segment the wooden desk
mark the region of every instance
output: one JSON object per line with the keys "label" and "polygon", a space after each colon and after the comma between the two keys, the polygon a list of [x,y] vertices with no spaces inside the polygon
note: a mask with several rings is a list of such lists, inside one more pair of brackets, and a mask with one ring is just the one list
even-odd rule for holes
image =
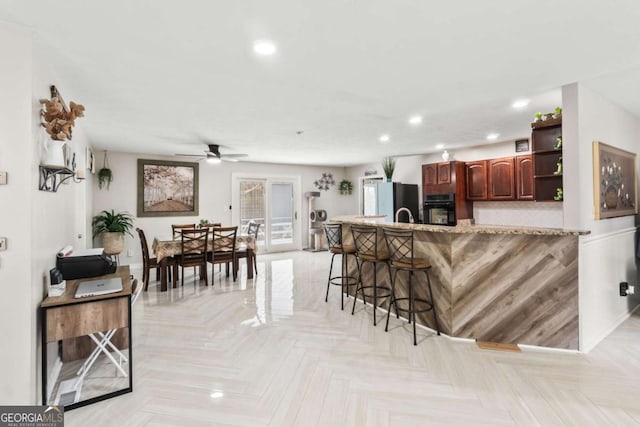
{"label": "wooden desk", "polygon": [[[115,273],[103,276],[67,281],[65,292],[61,297],[48,297],[40,304],[42,328],[42,395],[43,405],[52,404],[56,395],[48,396],[48,365],[47,348],[49,343],[85,336],[91,333],[102,332],[113,329],[127,328],[128,332],[127,342],[128,346],[128,387],[123,388],[66,406],[66,410],[82,406],[132,391],[132,362],[131,303],[132,292],[129,266],[119,266]],[[121,277],[124,288],[121,292],[97,296],[75,299],[74,294],[80,282],[112,277]]]}

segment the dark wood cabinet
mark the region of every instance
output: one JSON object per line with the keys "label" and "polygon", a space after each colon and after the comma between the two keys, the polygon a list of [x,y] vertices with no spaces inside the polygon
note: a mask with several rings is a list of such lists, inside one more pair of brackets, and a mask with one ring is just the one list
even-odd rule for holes
{"label": "dark wood cabinet", "polygon": [[516,200],[533,200],[534,196],[533,189],[533,166],[532,155],[515,156],[516,186]]}
{"label": "dark wood cabinet", "polygon": [[466,175],[466,180],[467,200],[487,200],[488,195],[487,182],[487,161],[485,160],[469,162],[465,163]]}
{"label": "dark wood cabinet", "polygon": [[466,192],[465,167],[465,163],[458,161],[449,161],[422,165],[422,170],[423,196],[438,194],[455,194],[455,200],[456,220],[473,218],[473,206],[471,202],[467,201]]}
{"label": "dark wood cabinet", "polygon": [[562,125],[561,118],[532,123],[532,152],[534,184],[534,199],[537,201],[560,201],[563,199],[557,196],[559,192],[563,187],[562,168]]}
{"label": "dark wood cabinet", "polygon": [[426,189],[437,185],[437,176],[438,178],[437,169],[437,164],[435,163],[433,164],[427,164],[422,166],[423,193],[427,193]]}
{"label": "dark wood cabinet", "polygon": [[506,158],[491,159],[487,161],[488,191],[488,200],[516,200],[515,187],[515,163],[513,157],[504,157]]}

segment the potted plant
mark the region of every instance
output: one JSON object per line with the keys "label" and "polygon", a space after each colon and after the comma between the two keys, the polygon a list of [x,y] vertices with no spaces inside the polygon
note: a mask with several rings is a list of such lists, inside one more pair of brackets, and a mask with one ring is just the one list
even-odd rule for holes
{"label": "potted plant", "polygon": [[107,189],[108,189],[113,179],[113,174],[110,168],[109,169],[109,164],[107,156],[107,152],[105,150],[103,162],[103,166],[98,172],[98,181],[99,189],[102,189],[106,185]]}
{"label": "potted plant", "polygon": [[543,114],[540,112],[536,112],[534,116],[534,122],[538,122],[542,120],[543,118]]}
{"label": "potted plant", "polygon": [[558,106],[555,109],[555,113],[553,114],[553,118],[556,119],[562,116],[562,108]]}
{"label": "potted plant", "polygon": [[395,167],[396,163],[396,162],[395,158],[391,157],[385,157],[382,161],[382,165],[384,173],[387,179],[387,182],[391,182]]}
{"label": "potted plant", "polygon": [[131,231],[133,227],[133,216],[126,212],[115,213],[113,209],[109,211],[105,210],[93,217],[92,224],[94,238],[102,233],[102,244],[105,254],[110,255],[116,255],[121,253],[124,248],[124,233],[128,234],[133,237]]}
{"label": "potted plant", "polygon": [[353,186],[351,182],[351,181],[344,179],[339,183],[339,188],[340,194],[345,195],[351,195],[353,190]]}

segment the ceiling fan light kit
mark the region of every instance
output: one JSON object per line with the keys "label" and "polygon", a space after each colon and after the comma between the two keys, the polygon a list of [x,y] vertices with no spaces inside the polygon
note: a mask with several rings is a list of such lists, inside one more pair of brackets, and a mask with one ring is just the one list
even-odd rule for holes
{"label": "ceiling fan light kit", "polygon": [[176,154],[177,156],[192,157],[200,157],[200,160],[206,159],[208,163],[213,164],[218,164],[222,161],[234,162],[238,162],[240,158],[247,157],[247,154],[221,154],[219,150],[219,145],[215,144],[208,144],[209,151],[205,151],[203,155],[183,154]]}

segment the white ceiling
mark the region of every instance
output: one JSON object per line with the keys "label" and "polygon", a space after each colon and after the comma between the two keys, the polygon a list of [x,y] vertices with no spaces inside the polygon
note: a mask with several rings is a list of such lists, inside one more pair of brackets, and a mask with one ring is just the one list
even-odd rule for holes
{"label": "white ceiling", "polygon": [[[560,86],[580,81],[640,116],[640,3],[636,0],[577,0],[521,2],[502,0],[419,1],[415,0],[340,0],[308,1],[114,0],[99,2],[80,0],[0,0],[0,20],[30,27],[61,78],[55,82],[66,100],[85,104],[87,116],[79,122],[95,148],[148,154],[201,153],[205,148],[204,140],[220,144],[222,153],[247,153],[250,161],[305,164],[346,165],[378,161],[384,156],[434,152],[439,142],[449,148],[485,143],[488,132],[500,132],[500,141],[528,136],[534,111],[550,111],[561,102]],[[253,40],[266,38],[275,41],[279,50],[273,57],[257,57],[252,50]],[[531,97],[532,103],[524,111],[516,111],[509,105],[520,97]],[[424,122],[416,127],[406,123],[412,114],[423,114]],[[392,136],[388,145],[377,142],[381,133]]]}

